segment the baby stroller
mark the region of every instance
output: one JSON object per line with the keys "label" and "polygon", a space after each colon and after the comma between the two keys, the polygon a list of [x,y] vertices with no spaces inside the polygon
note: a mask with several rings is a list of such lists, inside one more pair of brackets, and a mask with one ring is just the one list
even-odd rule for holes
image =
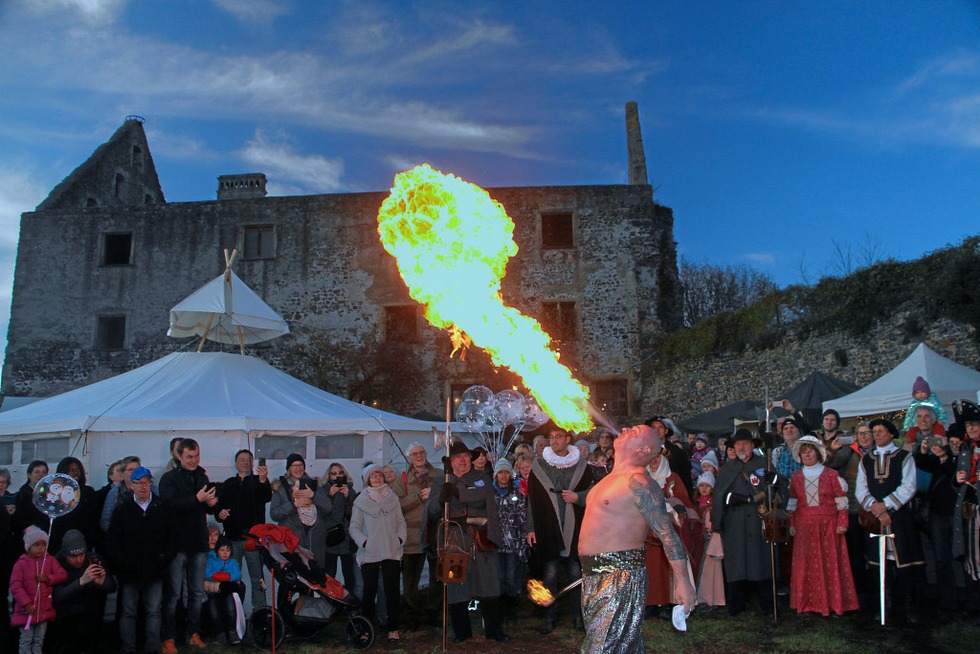
{"label": "baby stroller", "polygon": [[338,581],[311,564],[313,560],[312,553],[299,546],[299,540],[290,529],[271,524],[261,524],[252,528],[248,536],[254,539],[264,564],[272,573],[272,589],[275,605],[256,608],[249,618],[249,630],[253,644],[259,648],[276,650],[282,645],[288,633],[301,638],[313,638],[328,624],[341,613],[346,617],[345,636],[347,645],[355,649],[368,649],[374,642],[374,630],[371,622],[360,614],[360,601]]}

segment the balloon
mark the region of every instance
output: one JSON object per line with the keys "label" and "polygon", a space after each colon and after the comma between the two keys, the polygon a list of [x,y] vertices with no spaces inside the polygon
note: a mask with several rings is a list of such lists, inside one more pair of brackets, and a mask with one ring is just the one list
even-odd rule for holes
{"label": "balloon", "polygon": [[503,429],[507,423],[498,407],[492,407],[484,411],[484,415],[487,428],[494,430]]}
{"label": "balloon", "polygon": [[40,480],[34,489],[33,496],[33,502],[37,509],[52,519],[65,515],[76,507],[81,496],[80,489],[77,481],[69,475],[61,473],[57,473],[47,476]]}
{"label": "balloon", "polygon": [[465,399],[457,406],[456,413],[456,421],[464,425],[469,432],[479,432],[485,425],[486,421],[485,410],[477,401],[470,399]]}
{"label": "balloon", "polygon": [[494,408],[500,411],[503,421],[510,425],[521,420],[524,413],[526,402],[524,396],[515,390],[510,389],[506,389],[496,393]]}
{"label": "balloon", "polygon": [[493,391],[485,386],[476,385],[468,388],[464,391],[461,397],[462,402],[469,400],[475,401],[479,407],[493,407],[495,402]]}
{"label": "balloon", "polygon": [[549,417],[540,407],[536,399],[532,396],[527,399],[523,417],[524,429],[534,430],[549,421]]}

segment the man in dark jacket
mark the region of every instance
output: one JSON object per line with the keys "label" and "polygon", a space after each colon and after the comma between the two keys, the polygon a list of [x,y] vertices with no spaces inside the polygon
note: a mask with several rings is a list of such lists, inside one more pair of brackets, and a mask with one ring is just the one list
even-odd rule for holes
{"label": "man in dark jacket", "polygon": [[214,511],[217,502],[215,486],[210,483],[205,471],[200,465],[200,447],[194,439],[185,438],[177,446],[181,465],[163,474],[160,481],[160,497],[169,507],[173,524],[169,540],[172,557],[167,569],[162,629],[162,654],[176,654],[176,608],[182,585],[186,582],[188,601],[186,623],[189,645],[203,650],[206,646],[201,638],[201,609],[204,599],[204,582],[208,548],[207,516]]}
{"label": "man in dark jacket", "polygon": [[735,616],[746,609],[750,591],[756,591],[762,612],[772,616],[773,602],[771,582],[772,576],[770,547],[764,539],[762,518],[758,510],[768,485],[774,482],[774,476],[766,473],[765,457],[754,452],[753,434],[744,429],[738,429],[732,442],[737,458],[721,465],[714,490],[712,514],[711,518],[714,531],[721,534],[725,553],[723,561],[726,583],[726,599],[730,615]]}
{"label": "man in dark jacket", "polygon": [[250,581],[252,609],[266,605],[263,568],[258,550],[245,551],[246,535],[254,525],[266,523],[266,506],[271,499],[272,494],[266,466],[260,465],[253,475],[253,456],[250,450],[242,449],[235,456],[236,475],[225,480],[221,489],[217,510],[218,521],[223,523],[225,534],[231,542],[233,556],[244,573],[243,558],[247,564]]}
{"label": "man in dark jacket", "polygon": [[160,652],[161,607],[165,574],[167,570],[167,538],[170,530],[169,511],[160,498],[152,494],[152,474],[148,468],[138,467],[131,475],[134,492],[133,497],[122,503],[112,515],[104,546],[120,584],[119,601],[122,605],[119,626],[122,654],[130,654],[136,651],[136,627],[137,611],[142,601],[145,617],[145,652]]}
{"label": "man in dark jacket", "polygon": [[[545,585],[553,594],[557,593],[558,576],[560,568],[564,567],[570,582],[581,578],[581,567],[577,553],[578,540],[588,489],[594,484],[591,469],[577,448],[569,447],[572,435],[556,427],[549,431],[550,446],[545,448],[542,456],[534,460],[528,486],[527,542],[531,546],[532,575],[540,574]],[[571,594],[574,627],[579,630],[584,630],[581,608],[580,592],[577,587]],[[555,629],[557,621],[557,603],[553,603],[547,610],[542,633],[547,635]]]}

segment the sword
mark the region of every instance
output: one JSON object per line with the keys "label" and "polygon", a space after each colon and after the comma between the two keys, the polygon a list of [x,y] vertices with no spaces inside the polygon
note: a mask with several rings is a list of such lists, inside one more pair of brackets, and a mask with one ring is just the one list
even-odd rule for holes
{"label": "sword", "polygon": [[879,539],[878,547],[879,551],[879,561],[880,591],[879,595],[880,605],[880,624],[884,627],[886,618],[885,603],[886,605],[886,566],[887,562],[886,555],[887,543],[886,539],[890,538],[894,540],[894,535],[891,531],[889,526],[884,526],[882,534],[871,534],[872,537]]}

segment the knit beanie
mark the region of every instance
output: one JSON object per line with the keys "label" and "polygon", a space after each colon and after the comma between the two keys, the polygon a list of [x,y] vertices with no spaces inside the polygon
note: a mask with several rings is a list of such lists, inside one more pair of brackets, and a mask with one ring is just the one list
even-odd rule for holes
{"label": "knit beanie", "polygon": [[31,546],[38,542],[42,541],[46,543],[48,542],[47,534],[36,526],[31,525],[25,529],[23,539],[24,540],[25,550],[29,550]]}
{"label": "knit beanie", "polygon": [[300,462],[305,465],[305,460],[301,455],[296,453],[292,453],[287,456],[286,462],[286,466],[287,470],[293,463]]}
{"label": "knit beanie", "polygon": [[512,464],[506,459],[501,459],[496,462],[493,471],[495,475],[502,470],[506,470],[510,473],[513,478],[514,474],[514,470]]}
{"label": "knit beanie", "polygon": [[912,388],[912,392],[913,394],[919,391],[924,391],[927,395],[931,393],[930,387],[927,381],[921,376],[917,376]]}
{"label": "knit beanie", "polygon": [[704,472],[698,477],[696,485],[699,486],[702,484],[708,484],[713,488],[715,485],[715,475],[710,472]]}
{"label": "knit beanie", "polygon": [[368,480],[371,473],[375,471],[382,472],[383,474],[383,468],[381,465],[368,462],[362,470],[362,480],[365,485],[368,485]]}
{"label": "knit beanie", "polygon": [[708,452],[701,460],[702,469],[705,463],[710,463],[717,471],[720,467],[716,453],[713,450]]}
{"label": "knit beanie", "polygon": [[63,537],[61,549],[61,554],[65,556],[75,556],[86,553],[87,545],[84,536],[81,531],[74,529],[70,529]]}

